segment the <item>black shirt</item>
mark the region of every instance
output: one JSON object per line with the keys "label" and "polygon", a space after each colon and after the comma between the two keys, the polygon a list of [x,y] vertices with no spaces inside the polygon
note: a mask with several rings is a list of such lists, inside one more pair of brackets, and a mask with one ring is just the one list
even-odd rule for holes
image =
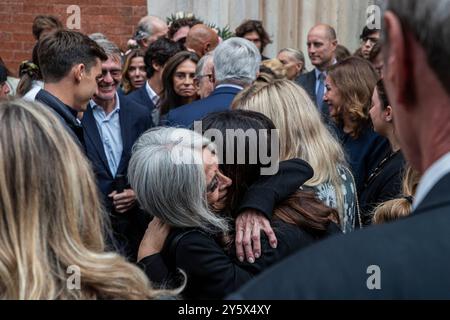
{"label": "black shirt", "polygon": [[36,101],[40,102],[49,107],[61,120],[63,124],[68,130],[75,140],[85,152],[85,147],[83,129],[81,124],[77,117],[78,112],[69,106],[65,104],[59,99],[47,91],[42,89],[36,94]]}

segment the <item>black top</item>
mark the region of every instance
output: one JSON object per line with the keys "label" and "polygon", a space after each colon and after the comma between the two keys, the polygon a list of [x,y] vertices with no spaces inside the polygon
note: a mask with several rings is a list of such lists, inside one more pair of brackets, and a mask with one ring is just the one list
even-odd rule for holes
{"label": "black top", "polygon": [[292,256],[259,276],[230,297],[232,299],[250,299],[254,300],[275,299],[450,299],[450,254],[450,234],[448,230],[450,223],[450,174],[446,174],[432,189],[411,216],[389,224],[370,227],[348,235],[322,241]]}
{"label": "black top", "polygon": [[402,181],[404,172],[405,160],[402,153],[400,151],[396,152],[389,152],[388,154],[378,165],[372,172],[365,184],[363,190],[360,195],[360,204],[362,223],[366,226],[371,224],[373,211],[377,205],[400,196],[402,192]]}
{"label": "black top", "polygon": [[347,158],[349,164],[355,179],[358,193],[359,195],[361,193],[364,183],[370,174],[381,161],[390,149],[389,141],[375,132],[369,126],[363,130],[360,136],[356,139],[353,138],[348,134],[344,132],[342,127],[335,127],[336,133],[344,148]]}
{"label": "black top", "polygon": [[42,103],[50,108],[61,120],[63,124],[68,130],[69,133],[73,136],[75,141],[85,150],[85,144],[83,130],[82,126],[80,122],[77,118],[77,111],[65,104],[59,99],[47,91],[42,88],[37,94],[35,100]]}
{"label": "black top", "polygon": [[[181,268],[187,275],[187,286],[182,295],[188,299],[219,299],[239,288],[244,283],[268,267],[300,249],[305,247],[316,241],[318,237],[308,233],[296,226],[277,220],[273,220],[272,225],[278,240],[278,249],[272,249],[266,237],[262,236],[262,256],[253,264],[238,262],[233,244],[230,248],[230,252],[226,253],[223,248],[216,240],[214,236],[197,229],[175,229],[171,231],[160,254],[156,254],[145,258],[139,263],[153,282],[158,283],[167,283],[167,280],[175,278],[176,268]],[[294,192],[306,181],[312,176],[312,169],[304,162],[300,160],[292,160],[280,164],[280,170],[277,177],[265,177],[247,191],[254,194],[245,197],[244,202],[241,208],[256,208],[264,212],[272,212],[276,201],[283,200]],[[339,231],[338,226],[330,226],[330,230],[325,235]],[[294,167],[298,168],[296,173]],[[273,179],[272,183],[268,180]]]}

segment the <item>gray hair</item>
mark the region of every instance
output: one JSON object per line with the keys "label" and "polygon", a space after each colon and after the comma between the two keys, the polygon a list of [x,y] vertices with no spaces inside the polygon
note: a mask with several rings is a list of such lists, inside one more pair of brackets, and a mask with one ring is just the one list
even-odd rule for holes
{"label": "gray hair", "polygon": [[206,178],[202,163],[202,150],[206,147],[213,151],[213,143],[201,135],[191,130],[176,128],[154,128],[143,134],[137,141],[133,147],[133,153],[129,163],[128,178],[131,185],[136,194],[137,199],[144,210],[171,226],[177,228],[199,228],[208,232],[223,232],[228,230],[227,221],[211,212],[208,207],[206,192]]}
{"label": "gray hair", "polygon": [[121,58],[122,54],[120,50],[117,45],[110,41],[109,40],[100,38],[94,41],[104,50],[106,55],[110,58],[112,58],[121,61]]}
{"label": "gray hair", "polygon": [[89,38],[92,40],[96,41],[101,39],[106,40],[107,40],[107,38],[103,33],[97,32],[99,33],[93,33],[89,35]]}
{"label": "gray hair", "polygon": [[284,48],[279,51],[279,53],[287,52],[291,54],[297,61],[301,61],[305,66],[305,57],[303,52],[302,51],[291,48]]}
{"label": "gray hair", "polygon": [[384,0],[379,3],[383,5],[384,9],[392,11],[400,20],[404,28],[411,31],[422,46],[426,53],[428,62],[430,66],[434,71],[449,94],[450,92],[450,73],[447,71],[450,70],[450,22],[450,0],[429,0],[425,1],[413,0]]}
{"label": "gray hair", "polygon": [[213,61],[214,61],[215,78],[217,83],[238,81],[246,84],[251,84],[256,78],[261,61],[261,54],[255,45],[251,42],[243,38],[233,37],[223,42],[215,49]]}
{"label": "gray hair", "polygon": [[140,20],[138,24],[137,29],[133,38],[137,41],[139,41],[150,37],[153,35],[154,31],[155,24],[159,23],[161,24],[165,24],[165,23],[161,18],[154,16],[145,16]]}
{"label": "gray hair", "polygon": [[199,61],[197,64],[195,74],[196,77],[200,77],[200,76],[204,75],[204,68],[208,61],[212,59],[213,59],[213,52],[209,52],[203,56]]}

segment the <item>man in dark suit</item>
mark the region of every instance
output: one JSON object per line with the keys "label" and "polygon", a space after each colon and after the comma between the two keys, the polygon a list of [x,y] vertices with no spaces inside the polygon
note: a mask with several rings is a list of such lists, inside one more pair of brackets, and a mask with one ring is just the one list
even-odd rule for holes
{"label": "man in dark suit", "polygon": [[82,121],[86,139],[87,156],[91,160],[96,176],[98,185],[103,197],[106,208],[110,214],[113,230],[113,239],[119,247],[119,251],[131,259],[135,258],[140,239],[147,226],[137,207],[135,193],[127,184],[126,179],[128,165],[131,155],[131,149],[134,143],[140,135],[152,126],[151,117],[149,109],[133,102],[122,96],[118,95],[117,90],[121,80],[122,69],[119,49],[112,43],[106,40],[98,40],[97,42],[107,54],[108,60],[102,63],[102,75],[98,79],[98,90],[86,109]]}
{"label": "man in dark suit", "polygon": [[385,0],[386,11],[384,15],[385,49],[385,84],[393,106],[396,130],[403,151],[410,164],[423,175],[417,191],[411,216],[391,224],[373,227],[345,236],[325,241],[293,256],[262,275],[236,293],[232,298],[260,299],[450,299],[450,235],[449,231],[450,221],[450,112],[450,46],[446,36],[450,30],[449,20],[450,4],[448,0],[421,1],[417,0]]}
{"label": "man in dark suit", "polygon": [[309,32],[307,38],[307,43],[308,53],[311,63],[316,67],[311,71],[298,77],[297,83],[304,88],[318,107],[325,118],[329,115],[328,105],[323,98],[326,91],[325,82],[327,68],[336,63],[335,52],[338,44],[335,29],[329,25],[319,24],[312,28]]}
{"label": "man in dark suit", "polygon": [[159,105],[163,89],[162,78],[162,74],[166,63],[173,55],[182,50],[180,44],[166,38],[160,38],[151,44],[145,54],[144,61],[148,79],[145,85],[128,95],[129,98],[137,103],[147,107],[150,111],[152,115],[152,121],[155,126],[159,125],[160,119],[160,110]]}
{"label": "man in dark suit", "polygon": [[261,60],[260,53],[254,44],[247,40],[242,38],[230,38],[219,45],[214,51],[213,64],[213,73],[215,80],[215,88],[211,95],[204,99],[198,100],[190,104],[179,107],[170,111],[167,117],[168,124],[172,126],[181,126],[187,128],[191,126],[196,120],[200,120],[209,113],[229,110],[234,97],[245,87],[251,85],[256,78]]}

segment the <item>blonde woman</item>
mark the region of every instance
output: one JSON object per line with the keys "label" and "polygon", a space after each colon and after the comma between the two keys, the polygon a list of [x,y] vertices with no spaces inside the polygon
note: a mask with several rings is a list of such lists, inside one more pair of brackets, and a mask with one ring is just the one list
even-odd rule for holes
{"label": "blonde woman", "polygon": [[[43,106],[21,100],[2,102],[0,106],[0,182],[2,186],[0,194],[0,299],[148,299],[175,293],[153,290],[143,271],[115,253],[106,253],[103,237],[105,227],[97,189],[90,167],[82,152],[57,118]],[[79,274],[79,283],[75,278]]]}
{"label": "blonde woman", "polygon": [[337,209],[340,217],[342,231],[346,233],[354,230],[357,213],[357,203],[356,190],[352,175],[346,166],[346,162],[342,148],[338,142],[331,134],[322,121],[320,113],[305,91],[293,82],[286,80],[274,80],[263,76],[261,81],[256,81],[254,85],[241,92],[235,99],[232,106],[233,109],[253,110],[262,113],[271,119],[279,130],[280,142],[280,160],[299,158],[309,163],[314,170],[314,177],[306,182],[303,188],[312,188],[318,198],[330,207]]}

